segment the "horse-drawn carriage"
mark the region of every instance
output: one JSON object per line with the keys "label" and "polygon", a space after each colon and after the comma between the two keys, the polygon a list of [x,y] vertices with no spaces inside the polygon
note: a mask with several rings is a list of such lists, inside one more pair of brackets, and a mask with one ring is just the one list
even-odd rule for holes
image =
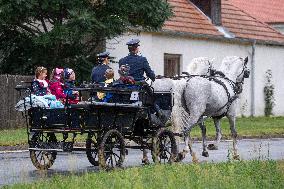
{"label": "horse-drawn carriage", "polygon": [[[75,105],[69,104],[67,98],[64,108],[58,108],[52,109],[33,106],[30,86],[17,86],[18,91],[27,91],[30,99],[26,97],[28,103],[24,103],[24,114],[26,118],[30,155],[33,164],[39,169],[49,169],[54,162],[58,151],[68,152],[77,150],[86,151],[89,162],[94,165],[104,169],[122,166],[125,156],[130,148],[143,150],[143,156],[145,151],[150,150],[154,162],[170,162],[182,160],[189,151],[194,161],[195,155],[192,149],[190,131],[195,125],[199,125],[202,131],[203,150],[202,155],[208,157],[206,141],[206,130],[203,117],[213,117],[216,130],[216,140],[213,149],[217,149],[221,136],[220,120],[225,115],[229,120],[233,143],[234,158],[239,158],[237,151],[237,133],[235,128],[237,99],[241,93],[245,78],[249,78],[249,69],[247,68],[248,58],[232,56],[224,58],[220,67],[215,75],[211,75],[211,67],[208,60],[201,58],[198,62],[205,66],[193,66],[204,68],[204,73],[199,72],[195,75],[190,74],[184,79],[178,78],[177,82],[166,80],[160,80],[161,88],[174,88],[175,98],[175,106],[172,112],[173,102],[172,91],[162,92],[155,91],[147,85],[123,85],[114,87],[85,86],[74,90],[90,94],[90,100],[81,102]],[[173,126],[184,129],[176,134],[166,128],[164,121],[157,116],[157,106],[171,115]],[[108,102],[98,102],[92,99],[98,91],[111,94]],[[184,136],[185,143],[183,151],[177,154],[177,147],[175,136]],[[74,147],[75,140],[78,135],[86,136],[85,147]]]}
{"label": "horse-drawn carriage", "polygon": [[[157,105],[164,111],[171,111],[173,104],[173,100],[171,91],[165,92],[154,91],[151,87],[144,85],[134,86],[124,85],[113,87],[103,87],[91,85],[87,85],[74,89],[79,91],[81,100],[79,104],[68,104],[68,98],[63,108],[48,108],[38,107],[33,104],[31,89],[29,84],[23,83],[15,88],[19,91],[24,91],[30,100],[24,103],[24,114],[27,124],[28,141],[31,161],[36,168],[41,170],[50,168],[56,159],[57,153],[60,152],[85,151],[89,161],[93,166],[98,166],[102,169],[107,169],[122,166],[129,149],[151,150],[152,154],[152,158],[154,162],[174,162],[177,155],[177,145],[175,140],[174,133],[165,127],[165,123],[157,117],[154,106]],[[102,92],[111,94],[111,100],[107,102],[99,102],[91,98],[98,92]],[[83,135],[86,139],[85,145],[78,146],[74,145],[77,135]],[[82,102],[82,94],[89,94],[88,100]]]}

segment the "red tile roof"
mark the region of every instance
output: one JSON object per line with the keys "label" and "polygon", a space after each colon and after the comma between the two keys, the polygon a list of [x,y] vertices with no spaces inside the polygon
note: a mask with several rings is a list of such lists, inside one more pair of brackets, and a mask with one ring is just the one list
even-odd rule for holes
{"label": "red tile roof", "polygon": [[168,1],[173,8],[174,16],[170,20],[165,22],[163,29],[168,30],[170,30],[182,32],[187,32],[195,34],[204,34],[220,36],[222,35],[205,15],[196,8],[193,4],[186,0],[170,0]]}
{"label": "red tile roof", "polygon": [[256,18],[261,21],[267,23],[284,23],[284,0],[227,0],[239,8],[243,10]]}
{"label": "red tile roof", "polygon": [[251,16],[246,13],[230,3],[230,2],[222,0],[222,25],[226,28],[238,38],[254,39],[268,41],[284,42],[284,35],[274,29],[268,25],[264,23],[263,23]]}
{"label": "red tile roof", "polygon": [[[228,30],[232,34],[237,38],[244,39],[255,39],[265,41],[269,41],[273,42],[284,43],[284,36],[273,28],[249,15],[235,6],[228,0],[222,0],[222,26]],[[193,3],[188,0],[167,0],[173,8],[174,16],[164,23],[163,30],[168,30],[176,32],[180,32],[194,34],[199,34],[211,36],[224,36],[211,22]]]}

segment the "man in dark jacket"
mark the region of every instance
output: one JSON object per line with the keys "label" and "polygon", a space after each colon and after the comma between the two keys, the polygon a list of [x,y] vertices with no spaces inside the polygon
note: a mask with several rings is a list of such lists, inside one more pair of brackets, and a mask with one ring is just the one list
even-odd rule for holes
{"label": "man in dark jacket", "polygon": [[[144,73],[145,72],[147,77],[148,77],[153,81],[155,81],[155,74],[154,72],[149,65],[149,64],[146,58],[138,55],[139,50],[139,46],[140,40],[138,39],[133,39],[126,43],[128,46],[129,51],[129,55],[119,60],[119,67],[123,66],[129,66],[130,68],[129,73],[128,75],[133,77],[135,81],[143,81],[145,80]],[[157,114],[161,121],[165,123],[166,119],[164,115],[158,105],[154,101],[153,106],[154,110]],[[149,86],[144,89],[148,90],[150,95],[152,89]]]}
{"label": "man in dark jacket", "polygon": [[92,71],[91,78],[93,83],[101,83],[105,81],[106,80],[105,75],[105,73],[107,69],[112,69],[108,66],[109,62],[109,52],[104,52],[99,54],[98,55],[98,65],[94,67]]}
{"label": "man in dark jacket", "polygon": [[139,44],[140,40],[138,39],[133,39],[126,43],[127,46],[128,44],[129,54],[129,55],[119,60],[119,67],[121,67],[123,65],[128,65],[130,68],[129,72],[129,76],[131,76],[133,77],[135,81],[143,81],[145,80],[144,73],[146,73],[146,76],[150,78],[153,82],[155,79],[155,74],[154,72],[149,65],[149,64],[146,58],[138,55],[139,49]]}

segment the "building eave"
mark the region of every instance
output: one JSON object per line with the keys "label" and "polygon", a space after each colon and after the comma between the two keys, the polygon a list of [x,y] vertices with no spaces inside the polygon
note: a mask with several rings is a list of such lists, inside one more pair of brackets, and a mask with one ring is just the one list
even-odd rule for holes
{"label": "building eave", "polygon": [[247,38],[227,38],[223,36],[219,35],[215,35],[199,34],[187,32],[183,32],[167,30],[162,30],[155,32],[150,32],[154,34],[154,33],[163,35],[172,36],[184,37],[188,37],[196,39],[210,40],[215,41],[219,41],[231,43],[250,44],[256,42],[254,43],[262,45],[279,46],[284,46],[284,41],[283,43],[274,41],[270,41],[262,40]]}

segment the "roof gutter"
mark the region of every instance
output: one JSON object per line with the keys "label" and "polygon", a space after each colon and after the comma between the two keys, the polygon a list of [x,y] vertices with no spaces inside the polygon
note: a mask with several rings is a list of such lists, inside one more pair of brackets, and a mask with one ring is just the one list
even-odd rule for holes
{"label": "roof gutter", "polygon": [[239,38],[225,38],[224,36],[220,35],[221,36],[214,35],[200,34],[196,34],[188,32],[182,32],[167,30],[160,30],[162,31],[152,32],[158,34],[174,36],[181,37],[187,37],[201,39],[206,39],[216,41],[221,41],[226,42],[233,43],[250,44],[254,43],[256,44],[274,46],[284,46],[284,43],[282,43],[274,41],[259,40],[255,39]]}
{"label": "roof gutter", "polygon": [[255,46],[256,42],[255,40],[252,44],[251,62],[251,99],[250,114],[252,117],[255,116]]}

